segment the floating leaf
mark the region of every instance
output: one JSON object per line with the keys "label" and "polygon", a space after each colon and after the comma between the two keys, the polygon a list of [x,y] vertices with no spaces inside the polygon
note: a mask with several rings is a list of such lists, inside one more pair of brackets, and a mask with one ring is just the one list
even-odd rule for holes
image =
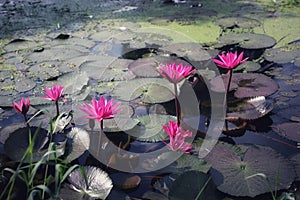
{"label": "floating leaf", "polygon": [[264,49],[272,47],[276,44],[276,40],[272,37],[263,34],[245,33],[240,33],[236,34],[229,34],[223,35],[219,37],[219,43],[226,45],[238,45],[242,48],[247,49]]}
{"label": "floating leaf", "polygon": [[140,177],[136,175],[132,175],[123,173],[112,173],[114,174],[110,174],[110,178],[112,179],[113,185],[117,187],[117,188],[124,189],[130,189],[135,188],[140,184],[141,180],[141,178]]}
{"label": "floating leaf", "polygon": [[161,126],[166,124],[170,121],[176,121],[176,117],[169,115],[149,114],[151,115],[140,116],[136,117],[139,122],[139,123],[133,130],[129,131],[132,136],[136,137],[137,140],[147,142],[156,142],[165,140],[169,137]]}
{"label": "floating leaf", "polygon": [[219,190],[234,196],[247,196],[254,197],[260,194],[266,193],[277,190],[285,189],[289,188],[295,177],[295,174],[293,166],[290,161],[275,151],[269,148],[257,147],[247,147],[242,157],[240,155],[224,145],[216,145],[208,155],[205,160],[212,165],[213,170],[211,172],[212,177]]}
{"label": "floating leaf", "polygon": [[242,64],[238,65],[238,67],[237,67],[232,71],[237,71],[250,72],[254,72],[261,68],[260,64],[257,63],[252,61],[247,61]]}
{"label": "floating leaf", "polygon": [[245,17],[226,17],[218,19],[214,22],[218,25],[225,28],[253,28],[261,25],[261,24],[258,20]]}
{"label": "floating leaf", "polygon": [[[63,75],[59,77],[56,84],[58,85],[62,85],[64,88],[64,93],[67,94],[75,94],[81,92],[82,89],[86,86],[87,86],[89,78],[85,72],[78,72],[74,71]],[[74,84],[75,83],[77,84]]]}
{"label": "floating leaf", "polygon": [[243,99],[239,102],[234,102],[234,105],[228,105],[228,109],[230,110],[227,114],[226,118],[232,120],[240,120],[238,119],[245,120],[254,120],[264,116],[270,112],[273,108],[273,104],[269,101],[266,100],[264,96],[258,96],[260,97],[256,97],[249,99]]}
{"label": "floating leaf", "polygon": [[4,50],[7,52],[12,52],[16,51],[32,49],[37,47],[41,45],[41,44],[35,41],[33,41],[25,39],[15,39],[11,41],[4,47]]}
{"label": "floating leaf", "polygon": [[[278,90],[278,84],[273,80],[267,76],[266,76],[262,74],[254,73],[233,73],[231,82],[230,86],[230,90],[236,89],[234,93],[235,97],[240,98],[254,97],[261,96],[268,96],[274,93]],[[227,85],[228,78],[228,74],[225,74],[221,76],[218,76],[210,81],[211,85],[211,89],[216,92],[224,92],[225,89],[225,85]]]}
{"label": "floating leaf", "polygon": [[300,178],[300,155],[299,153],[291,157],[291,161],[294,163],[295,167],[296,175],[297,175],[296,180],[298,180],[299,182]]}
{"label": "floating leaf", "polygon": [[281,64],[292,62],[296,59],[299,59],[300,49],[300,44],[292,44],[278,48],[267,49],[264,53],[264,55],[263,55],[266,60],[270,62],[273,62]]}
{"label": "floating leaf", "polygon": [[24,92],[32,90],[36,85],[36,83],[31,79],[27,77],[23,76],[19,76],[15,77],[15,90],[17,90],[19,92]]}
{"label": "floating leaf", "polygon": [[207,163],[202,159],[201,159],[194,155],[184,154],[180,157],[180,158],[176,160],[176,168],[181,168],[185,170],[185,171],[188,170],[201,171],[199,172],[207,173],[211,167],[211,165]]}
{"label": "floating leaf", "polygon": [[[29,145],[29,134],[31,131],[31,137],[32,139],[35,133],[38,129],[37,127],[29,127],[31,128],[25,127],[27,128],[19,129],[10,134],[9,138],[5,141],[4,148],[6,153],[11,159],[15,161],[19,161],[21,160]],[[47,131],[44,129],[40,129],[36,136],[36,138],[34,142],[34,145],[32,154],[33,162],[36,162],[42,159],[44,155],[48,152],[48,148],[44,146],[48,142]],[[64,154],[65,141],[56,146],[56,157],[58,157]],[[30,156],[27,156],[24,162],[26,163],[30,162]],[[53,151],[49,156],[50,160],[54,158],[54,152]]]}
{"label": "floating leaf", "polygon": [[89,149],[90,142],[90,138],[88,133],[84,130],[76,127],[74,127],[67,135],[68,140],[70,140],[69,152],[71,153],[67,156],[66,160],[70,162],[71,161],[77,158],[82,155],[85,151]]}
{"label": "floating leaf", "polygon": [[112,92],[112,96],[114,96],[118,98],[126,101],[130,101],[134,100],[145,103],[160,103],[169,101],[175,98],[173,92],[174,88],[173,84],[172,84],[166,80],[161,78],[142,78],[140,79],[135,79],[122,83],[115,88]]}
{"label": "floating leaf", "polygon": [[77,168],[69,174],[68,180],[72,185],[72,189],[80,193],[86,194],[87,195],[91,198],[104,199],[108,196],[112,188],[113,187],[112,182],[107,173],[103,171],[99,168],[88,166],[86,166],[82,168],[85,172],[85,176],[84,176],[79,168]]}
{"label": "floating leaf", "polygon": [[[208,185],[211,179],[208,175],[198,171],[188,171],[183,173],[178,177],[176,179],[172,184],[170,188],[169,195],[169,199],[173,200],[184,199],[197,199],[206,199],[206,197],[210,195],[207,194],[208,189]],[[199,193],[201,193],[200,196],[199,195],[198,197]]]}
{"label": "floating leaf", "polygon": [[273,125],[272,128],[273,130],[279,134],[279,135],[284,137],[290,140],[297,141],[295,142],[300,142],[300,123],[288,122],[287,123],[283,123],[278,125]]}
{"label": "floating leaf", "polygon": [[176,54],[176,56],[181,57],[187,58],[188,60],[195,61],[204,61],[209,60],[212,58],[210,54],[198,43],[177,43],[162,47],[159,49],[167,53]]}
{"label": "floating leaf", "polygon": [[155,200],[168,200],[168,198],[164,195],[160,193],[156,192],[148,191],[147,192],[143,194],[142,198],[144,199]]}
{"label": "floating leaf", "polygon": [[129,71],[138,77],[158,77],[160,76],[158,72],[157,71],[159,66],[157,61],[152,57],[148,58],[145,58],[139,59],[131,63],[128,67]]}

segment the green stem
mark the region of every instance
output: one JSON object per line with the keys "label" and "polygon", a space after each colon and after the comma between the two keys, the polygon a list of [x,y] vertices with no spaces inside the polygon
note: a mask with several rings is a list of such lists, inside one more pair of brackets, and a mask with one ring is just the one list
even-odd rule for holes
{"label": "green stem", "polygon": [[174,89],[175,101],[176,113],[177,123],[179,127],[180,125],[180,117],[181,113],[180,115],[180,110],[178,98],[177,85],[177,83],[174,83]]}
{"label": "green stem", "polygon": [[[226,90],[224,100],[223,106],[224,106],[225,113],[227,114],[228,107],[227,105],[227,101],[230,88],[231,81],[232,77],[232,73],[233,71],[234,70],[230,69],[229,70],[227,73],[228,77],[228,81],[226,86]],[[225,120],[225,127],[227,131],[228,129],[228,122],[229,121]]]}

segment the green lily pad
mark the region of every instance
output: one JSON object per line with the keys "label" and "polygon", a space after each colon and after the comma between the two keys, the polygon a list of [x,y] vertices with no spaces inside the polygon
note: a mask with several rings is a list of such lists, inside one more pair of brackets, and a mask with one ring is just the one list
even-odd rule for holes
{"label": "green lily pad", "polygon": [[261,24],[258,20],[245,17],[225,17],[223,18],[218,19],[214,22],[218,25],[225,28],[230,28],[234,27],[241,28],[253,28],[261,25]]}
{"label": "green lily pad", "polygon": [[168,139],[168,135],[167,134],[162,127],[162,125],[166,125],[169,121],[176,121],[176,117],[169,115],[149,114],[151,115],[140,116],[136,117],[139,122],[139,124],[131,131],[129,131],[131,136],[136,137],[137,140],[145,142],[157,142],[162,141]]}
{"label": "green lily pad", "polygon": [[204,61],[209,60],[212,58],[211,56],[200,44],[196,43],[176,43],[160,48],[164,53],[165,52],[176,54],[179,57],[184,57],[192,61]]}
{"label": "green lily pad", "polygon": [[[84,72],[79,72],[75,71],[63,75],[58,78],[56,84],[58,85],[62,85],[64,88],[64,94],[74,94],[78,93],[86,86],[87,86],[89,80],[88,75]],[[75,83],[77,84],[74,84]]]}
{"label": "green lily pad", "polygon": [[180,170],[180,169],[187,170],[192,170],[202,172],[207,174],[211,167],[211,165],[209,164],[204,160],[194,155],[184,154],[180,157],[180,158],[176,160],[176,165],[175,167]]}
{"label": "green lily pad", "polygon": [[272,126],[272,129],[281,136],[282,136],[288,139],[293,141],[300,142],[300,123],[288,122]]}
{"label": "green lily pad", "polygon": [[123,81],[110,81],[108,82],[104,81],[99,83],[98,84],[97,86],[93,86],[92,89],[94,91],[100,94],[107,94],[111,93],[111,92],[117,85],[122,84]]}
{"label": "green lily pad", "polygon": [[[21,160],[29,145],[29,130],[31,133],[31,137],[34,137],[33,136],[38,129],[37,127],[29,127],[31,128],[25,127],[27,128],[18,129],[12,133],[10,135],[6,141],[5,140],[4,148],[6,153],[12,160],[17,161],[21,161]],[[44,146],[48,141],[47,131],[44,129],[40,129],[36,136],[32,154],[33,162],[36,162],[44,158],[45,159],[53,159],[54,157],[54,152],[46,157],[45,156],[48,151],[48,148]],[[58,157],[64,154],[65,142],[62,142],[56,146],[56,157]],[[29,163],[30,161],[30,156],[27,156],[24,161],[25,163]]]}
{"label": "green lily pad", "polygon": [[23,50],[27,50],[35,48],[41,45],[41,44],[35,41],[30,40],[26,39],[15,39],[11,41],[6,45],[5,45],[3,49],[7,52],[11,52]]}
{"label": "green lily pad", "polygon": [[85,47],[77,45],[59,45],[55,46],[52,46],[44,49],[44,51],[40,52],[34,52],[30,53],[26,56],[25,57],[27,60],[35,63],[39,63],[45,61],[49,61],[54,59],[61,61],[65,61],[72,58],[81,56],[85,54],[89,53],[89,50]]}
{"label": "green lily pad", "polygon": [[175,86],[168,81],[164,79],[160,78],[141,78],[139,79],[135,79],[124,82],[118,85],[112,92],[112,96],[114,96],[120,99],[127,101],[132,101],[134,100],[139,102],[148,103],[160,103],[169,101],[173,99],[174,99],[174,95],[173,91]]}
{"label": "green lily pad", "polygon": [[[169,190],[169,199],[173,200],[186,199],[196,199],[196,196],[198,200],[199,199],[205,199],[205,196],[208,196],[207,192],[208,190],[208,185],[211,180],[209,176],[207,174],[199,172],[200,171],[188,171],[183,173],[178,177],[176,179],[172,184]],[[197,195],[202,191],[200,198]]]}
{"label": "green lily pad", "polygon": [[245,62],[234,69],[233,71],[237,71],[250,72],[254,72],[260,69],[261,67],[258,63],[251,61],[247,61]]}
{"label": "green lily pad", "polygon": [[69,153],[67,156],[66,160],[69,162],[70,162],[82,155],[85,151],[89,149],[90,142],[90,138],[88,133],[85,130],[75,127],[68,133],[67,132],[67,137],[70,141],[71,144],[69,146]]}
{"label": "green lily pad", "polygon": [[151,57],[147,58],[145,58],[139,59],[131,63],[128,67],[129,71],[138,77],[159,77],[160,75],[157,71],[159,64],[156,60],[155,58]]}
{"label": "green lily pad", "polygon": [[68,179],[68,180],[72,185],[72,189],[78,192],[89,196],[90,198],[95,199],[106,199],[106,198],[109,194],[113,186],[112,181],[109,177],[107,173],[101,170],[100,168],[88,166],[86,166],[82,168],[85,172],[85,176],[84,176],[79,168],[77,168],[70,173]]}
{"label": "green lily pad", "polygon": [[58,63],[60,62],[56,61],[44,61],[46,62],[39,63],[34,65],[29,68],[29,70],[33,75],[35,77],[43,81],[57,77],[61,74],[59,70]]}
{"label": "green lily pad", "polygon": [[229,34],[223,35],[219,37],[219,43],[225,45],[238,45],[242,48],[247,49],[264,49],[273,47],[276,43],[276,40],[272,37],[263,34],[245,33],[240,33],[236,34]]}
{"label": "green lily pad", "polygon": [[245,196],[254,197],[260,194],[266,193],[277,190],[285,189],[289,188],[296,175],[292,163],[274,150],[270,148],[256,147],[249,147],[241,154],[234,151],[228,147],[223,145],[216,145],[208,155],[205,160],[212,165],[213,170],[211,172],[212,177],[219,190],[225,193],[235,196]]}
{"label": "green lily pad", "polygon": [[273,62],[281,64],[292,62],[296,59],[299,59],[300,49],[300,44],[292,44],[278,48],[267,49],[264,53],[263,57],[268,61],[271,62]]}
{"label": "green lily pad", "polygon": [[15,90],[19,92],[24,92],[32,90],[36,85],[36,83],[31,79],[25,76],[23,76],[19,75],[21,76],[16,76],[15,79]]}

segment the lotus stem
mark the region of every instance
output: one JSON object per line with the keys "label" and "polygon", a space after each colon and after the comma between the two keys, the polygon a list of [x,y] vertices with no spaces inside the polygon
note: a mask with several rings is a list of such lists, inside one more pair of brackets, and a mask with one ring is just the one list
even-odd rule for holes
{"label": "lotus stem", "polygon": [[180,113],[180,110],[178,98],[177,85],[177,83],[174,83],[174,87],[175,101],[176,113],[177,123],[179,127],[180,123],[180,115],[181,117]]}
{"label": "lotus stem", "polygon": [[[224,108],[227,115],[227,107],[228,109],[227,102],[228,96],[230,88],[231,81],[232,77],[233,70],[231,69],[229,69],[227,73],[228,75],[228,80],[226,88],[226,91],[224,99]],[[225,120],[225,127],[227,131],[228,129],[228,122],[229,121]]]}
{"label": "lotus stem", "polygon": [[59,100],[55,101],[57,114],[57,118],[59,115],[59,108],[58,101]]}
{"label": "lotus stem", "polygon": [[101,120],[100,123],[100,131],[98,143],[97,155],[99,155],[100,151],[101,144],[101,140],[103,132],[103,120]]}

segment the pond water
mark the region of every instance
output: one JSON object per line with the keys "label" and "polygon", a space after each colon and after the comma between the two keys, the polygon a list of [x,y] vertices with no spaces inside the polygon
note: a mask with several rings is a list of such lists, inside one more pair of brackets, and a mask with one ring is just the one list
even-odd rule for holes
{"label": "pond water", "polygon": [[[37,191],[36,198],[55,196],[64,199],[100,198],[119,199],[300,199],[300,149],[300,86],[300,32],[299,17],[300,6],[298,1],[241,1],[229,0],[201,1],[193,0],[181,1],[153,0],[116,1],[76,0],[63,2],[56,0],[39,0],[21,1],[6,0],[0,2],[0,90],[0,167],[3,172],[0,179],[0,198],[27,199]],[[180,125],[186,130],[191,131],[193,136],[186,141],[194,146],[190,153],[173,152],[165,145],[170,141],[162,126],[178,119],[174,85],[157,73],[160,66],[173,62],[193,66],[195,73],[176,85],[181,117]],[[81,108],[93,98],[99,100],[101,96],[120,103],[120,112],[111,119],[104,119],[102,132],[100,123],[83,117],[87,114]],[[226,101],[227,109],[224,113],[224,99],[227,76],[225,70],[217,66],[212,60],[222,52],[243,51],[248,60],[234,69],[229,92]],[[58,102],[60,113],[65,112],[61,130],[50,128],[50,119],[56,117],[57,109],[54,102],[40,97],[45,96],[45,88],[50,88],[54,85],[62,85],[64,96]],[[13,102],[17,102],[23,97],[31,99],[28,114],[30,128],[24,124],[24,117],[13,109]],[[37,129],[32,127],[41,127],[33,147],[32,158],[23,156],[29,143],[29,129],[32,133]],[[53,140],[56,145],[56,154],[49,153],[49,147]],[[68,177],[67,168],[75,169]],[[74,168],[78,165],[86,166],[80,170]],[[13,176],[19,170],[20,178]],[[65,178],[57,172],[66,173]],[[91,184],[87,188],[86,180]],[[44,189],[49,186],[49,193]]]}

